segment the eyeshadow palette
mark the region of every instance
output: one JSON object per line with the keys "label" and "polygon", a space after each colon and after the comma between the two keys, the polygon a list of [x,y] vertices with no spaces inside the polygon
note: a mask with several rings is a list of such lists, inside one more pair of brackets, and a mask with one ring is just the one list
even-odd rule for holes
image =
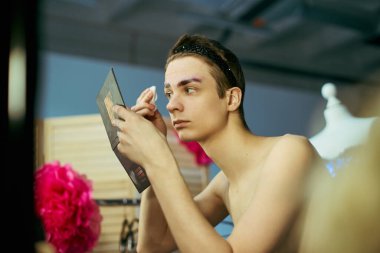
{"label": "eyeshadow palette", "polygon": [[113,105],[118,105],[125,106],[125,104],[113,69],[111,68],[96,98],[97,105],[109,140],[113,151],[120,162],[131,179],[139,193],[146,189],[150,184],[149,180],[144,169],[139,165],[133,162],[127,157],[119,152],[117,148],[119,141],[117,134],[118,129],[111,124],[112,120],[117,116],[113,113],[112,109]]}

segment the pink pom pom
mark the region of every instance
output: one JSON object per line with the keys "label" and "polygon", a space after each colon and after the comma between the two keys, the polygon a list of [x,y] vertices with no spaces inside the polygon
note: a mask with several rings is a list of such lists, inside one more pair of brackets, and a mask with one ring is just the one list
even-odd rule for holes
{"label": "pink pom pom", "polygon": [[59,253],[82,253],[87,252],[93,248],[98,240],[100,233],[100,225],[102,218],[97,204],[92,198],[92,184],[86,177],[75,172],[70,165],[61,166],[59,162],[58,161],[51,163],[47,163],[37,170],[35,174],[35,205],[37,216],[41,219],[45,232],[47,241],[54,245]]}

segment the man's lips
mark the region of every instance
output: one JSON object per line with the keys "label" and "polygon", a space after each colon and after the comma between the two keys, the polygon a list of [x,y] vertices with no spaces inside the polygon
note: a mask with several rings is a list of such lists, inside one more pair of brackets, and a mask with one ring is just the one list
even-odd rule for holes
{"label": "man's lips", "polygon": [[174,128],[176,128],[176,129],[185,127],[190,121],[186,120],[174,120],[172,123]]}

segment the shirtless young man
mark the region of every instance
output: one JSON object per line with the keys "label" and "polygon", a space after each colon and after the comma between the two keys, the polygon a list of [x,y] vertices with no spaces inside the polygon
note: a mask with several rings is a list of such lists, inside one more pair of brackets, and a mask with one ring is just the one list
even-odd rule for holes
{"label": "shirtless young man", "polygon": [[[118,147],[120,152],[144,167],[151,183],[142,195],[138,244],[138,252],[170,252],[178,248],[180,252],[211,253],[235,252],[240,253],[296,251],[288,245],[296,243],[291,232],[303,203],[303,193],[308,175],[315,159],[318,158],[316,151],[305,137],[288,134],[282,136],[270,137],[258,136],[250,131],[244,119],[243,104],[245,85],[244,76],[238,60],[234,54],[215,41],[196,35],[183,35],[169,52],[166,66],[164,91],[168,99],[167,107],[173,125],[182,141],[197,141],[213,161],[221,170],[212,180],[203,192],[193,198],[184,181],[166,139],[166,128],[161,116],[154,104],[149,104],[154,94],[148,89],[142,92],[136,105],[129,109],[114,105],[114,110],[121,119],[112,123],[119,128],[120,143]],[[213,228],[229,214],[235,224],[231,234],[226,240]]]}

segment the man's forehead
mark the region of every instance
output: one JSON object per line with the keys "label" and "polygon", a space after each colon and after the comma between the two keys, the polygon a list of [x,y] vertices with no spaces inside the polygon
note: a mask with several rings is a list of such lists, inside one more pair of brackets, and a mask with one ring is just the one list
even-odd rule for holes
{"label": "man's forehead", "polygon": [[165,74],[165,84],[168,84],[172,86],[176,86],[181,85],[185,83],[189,83],[189,81],[196,82],[200,82],[207,78],[208,75],[210,75],[210,70],[208,64],[206,63],[198,57],[190,56],[186,56],[179,58],[175,59],[169,63],[166,69]]}
{"label": "man's forehead", "polygon": [[173,60],[167,65],[165,73],[169,75],[174,74],[178,72],[184,71],[188,72],[193,70],[196,71],[207,69],[208,64],[202,59],[200,57],[194,56],[185,56],[183,57],[177,58]]}

